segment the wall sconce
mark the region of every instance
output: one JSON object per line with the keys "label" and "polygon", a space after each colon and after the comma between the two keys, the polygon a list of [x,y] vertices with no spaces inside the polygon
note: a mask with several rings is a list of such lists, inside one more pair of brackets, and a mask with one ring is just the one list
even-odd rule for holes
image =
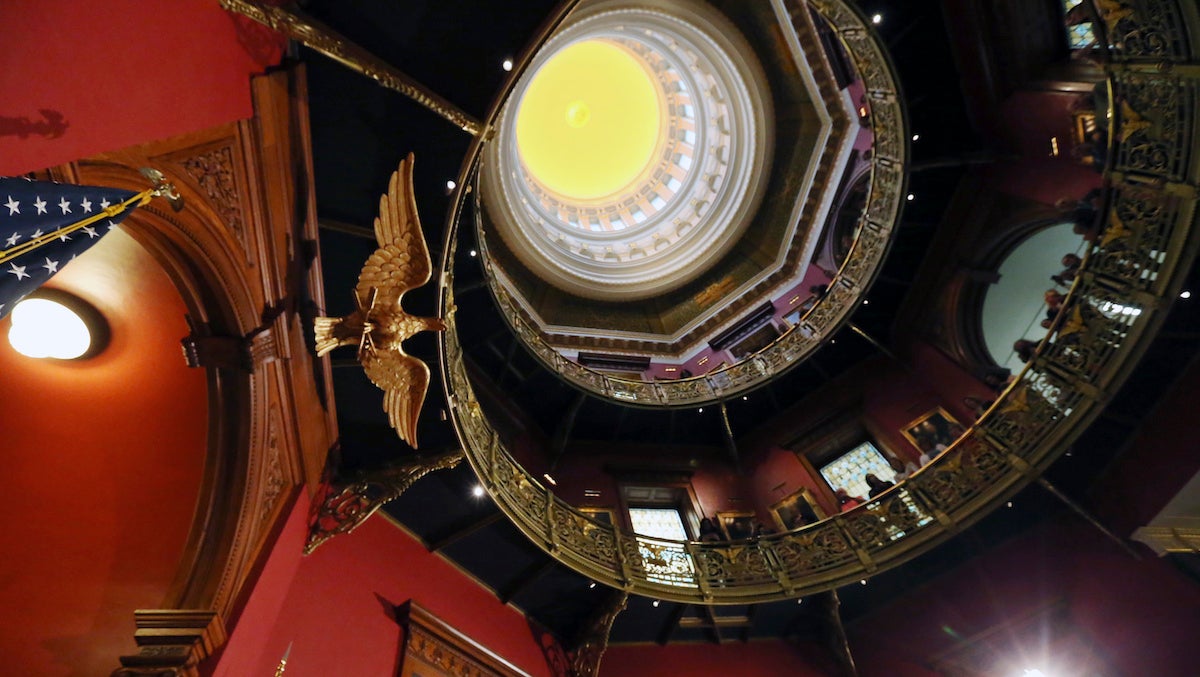
{"label": "wall sconce", "polygon": [[30,358],[49,358],[63,360],[87,359],[98,354],[107,346],[110,335],[108,324],[96,308],[78,297],[60,290],[40,289],[16,304],[10,314],[11,326],[8,335],[9,344],[19,353]]}

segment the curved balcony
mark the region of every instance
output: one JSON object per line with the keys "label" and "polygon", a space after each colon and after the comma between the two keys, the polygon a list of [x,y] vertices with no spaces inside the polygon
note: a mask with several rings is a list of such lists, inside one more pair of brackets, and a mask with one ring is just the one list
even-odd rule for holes
{"label": "curved balcony", "polygon": [[[462,199],[452,208],[442,264],[442,302],[448,326],[441,339],[443,379],[451,400],[451,416],[470,464],[501,510],[535,543],[562,562],[598,582],[655,598],[691,603],[736,604],[794,598],[853,582],[901,563],[935,546],[991,511],[1040,474],[1091,422],[1136,364],[1166,315],[1162,307],[1177,294],[1200,245],[1198,194],[1200,187],[1200,137],[1200,17],[1189,0],[1140,0],[1121,3],[1134,11],[1106,18],[1111,116],[1103,227],[1091,245],[1058,318],[1030,361],[993,405],[952,446],[910,478],[864,505],[795,531],[750,540],[719,543],[674,542],[639,536],[592,520],[554,496],[515,461],[475,400],[457,333],[452,286],[455,234]],[[847,43],[868,41],[865,31],[844,21],[863,21],[838,0],[821,0],[812,4],[836,20]],[[460,178],[470,182],[477,166],[478,144],[467,160]],[[661,398],[650,383],[637,397]]]}
{"label": "curved balcony", "polygon": [[[871,125],[875,140],[864,213],[856,228],[850,249],[828,286],[827,293],[781,336],[754,354],[699,376],[651,381],[622,377],[592,369],[566,357],[546,340],[540,327],[510,290],[505,274],[495,266],[488,253],[488,236],[481,222],[474,223],[480,248],[485,254],[484,273],[506,323],[545,366],[576,387],[600,397],[633,406],[678,407],[702,405],[728,399],[755,388],[802,362],[841,329],[872,283],[886,255],[903,203],[909,146],[906,116],[894,68],[869,27],[869,21],[838,0],[811,3],[833,25],[839,27],[842,44],[857,68],[869,101]],[[476,183],[472,192],[477,208],[481,195],[487,192]],[[785,2],[793,11],[806,11],[802,6],[792,7]]]}

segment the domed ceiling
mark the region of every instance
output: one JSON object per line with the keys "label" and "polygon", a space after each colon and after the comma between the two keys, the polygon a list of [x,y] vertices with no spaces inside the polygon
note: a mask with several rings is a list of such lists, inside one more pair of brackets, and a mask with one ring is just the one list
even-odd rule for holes
{"label": "domed ceiling", "polygon": [[[796,364],[831,335],[873,280],[899,210],[900,170],[907,150],[896,88],[885,68],[873,71],[879,81],[867,84],[854,63],[880,61],[878,54],[850,54],[840,41],[820,38],[829,21],[815,11],[789,12],[780,4],[725,7],[725,14],[702,2],[670,0],[639,7],[609,0],[582,4],[535,54],[501,112],[494,138],[482,161],[478,237],[492,290],[508,321],[535,354],[576,386],[625,403],[675,406],[717,400],[751,388]],[[887,107],[884,144],[878,144],[875,109]],[[881,157],[893,174],[872,171]]]}

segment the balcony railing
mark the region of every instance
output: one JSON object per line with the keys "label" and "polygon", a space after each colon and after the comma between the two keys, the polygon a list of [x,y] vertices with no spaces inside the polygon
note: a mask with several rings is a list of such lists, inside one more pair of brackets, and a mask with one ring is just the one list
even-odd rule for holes
{"label": "balcony railing", "polygon": [[[1110,395],[1120,386],[1154,337],[1199,248],[1200,153],[1196,153],[1200,95],[1200,18],[1193,0],[1126,0],[1123,4],[1134,10],[1107,24],[1111,118],[1103,230],[1089,249],[1057,322],[1032,359],[990,409],[947,450],[905,482],[860,507],[791,532],[726,543],[669,542],[641,537],[593,520],[553,495],[515,461],[475,400],[457,331],[452,285],[455,235],[461,201],[452,211],[443,258],[442,301],[448,327],[441,340],[443,377],[451,402],[452,418],[471,465],[498,505],[528,537],[559,560],[596,581],[652,597],[683,602],[742,603],[791,598],[846,584],[906,561],[981,518],[1037,476],[1093,421]],[[847,15],[862,20],[838,0],[813,2],[824,13],[836,14],[843,41],[866,40],[868,29],[847,27]],[[470,179],[477,164],[477,151],[464,164],[460,185]]]}
{"label": "balcony railing", "polygon": [[[484,271],[505,320],[543,364],[577,387],[598,396],[631,405],[678,407],[699,405],[731,398],[765,383],[798,364],[838,332],[860,302],[884,260],[901,208],[906,182],[906,160],[909,150],[906,116],[892,64],[865,20],[840,0],[810,2],[839,30],[840,40],[856,66],[868,98],[872,129],[875,139],[864,214],[856,228],[850,250],[827,286],[829,291],[776,340],[754,354],[700,376],[650,381],[613,375],[587,367],[564,356],[546,340],[541,330],[509,290],[511,285],[493,265],[491,256],[484,256]],[[806,11],[802,3],[780,0],[789,14]],[[481,252],[487,253],[487,240],[481,224],[476,225]],[[474,198],[477,202],[482,192],[475,185]]]}

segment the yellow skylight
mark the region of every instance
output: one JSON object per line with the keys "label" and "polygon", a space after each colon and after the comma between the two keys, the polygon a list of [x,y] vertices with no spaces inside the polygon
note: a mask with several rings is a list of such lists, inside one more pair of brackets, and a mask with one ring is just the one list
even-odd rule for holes
{"label": "yellow skylight", "polygon": [[568,46],[550,58],[534,75],[519,104],[516,120],[516,139],[520,157],[528,173],[546,189],[570,200],[591,200],[608,196],[627,188],[645,172],[658,148],[662,127],[661,104],[657,87],[641,61],[616,43],[594,38]]}

